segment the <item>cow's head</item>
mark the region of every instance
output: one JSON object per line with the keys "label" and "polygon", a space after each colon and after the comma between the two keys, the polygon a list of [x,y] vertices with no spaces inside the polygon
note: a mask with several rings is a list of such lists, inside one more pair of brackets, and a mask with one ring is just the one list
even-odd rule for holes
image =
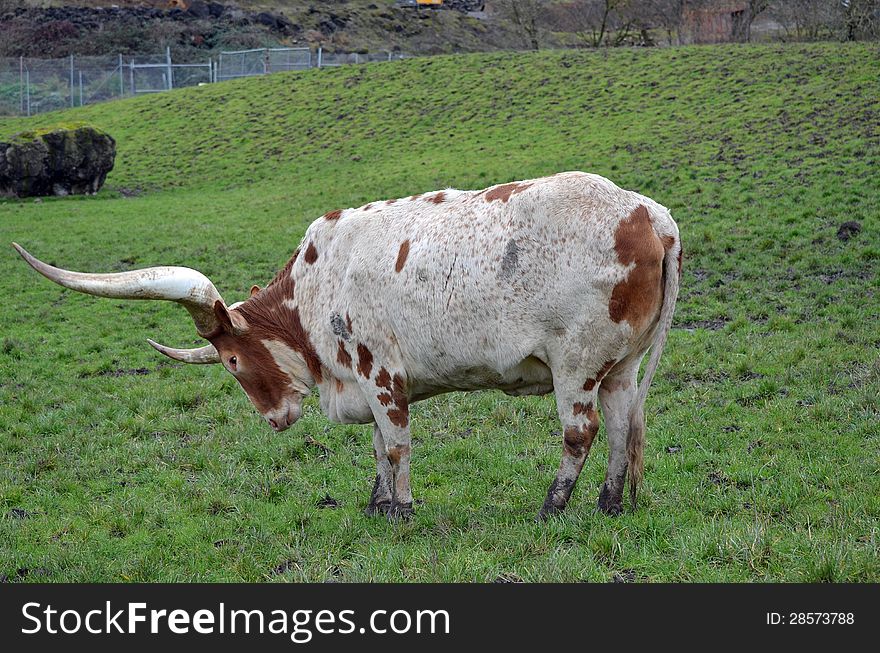
{"label": "cow's head", "polygon": [[14,242],[14,247],[33,268],[51,280],[70,289],[97,296],[126,299],[158,299],[179,302],[190,312],[199,335],[212,343],[196,349],[175,349],[148,340],[151,345],[166,356],[183,362],[199,364],[220,363],[235,377],[256,408],[274,430],[285,430],[300,417],[302,400],[316,380],[320,381],[320,363],[300,323],[298,310],[291,305],[293,288],[289,280],[290,266],[266,289],[252,288],[250,299],[227,307],[212,282],[196,270],[182,267],[160,267],[110,274],[89,274],[60,269],[38,260]]}

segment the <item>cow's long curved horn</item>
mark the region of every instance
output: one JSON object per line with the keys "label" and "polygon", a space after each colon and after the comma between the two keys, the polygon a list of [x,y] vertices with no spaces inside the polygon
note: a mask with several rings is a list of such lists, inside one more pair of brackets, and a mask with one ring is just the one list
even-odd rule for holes
{"label": "cow's long curved horn", "polygon": [[16,243],[11,243],[20,255],[38,272],[52,281],[70,289],[96,296],[127,299],[154,299],[175,301],[183,305],[190,313],[200,335],[206,336],[215,331],[219,324],[213,309],[214,303],[222,298],[210,280],[199,272],[190,268],[166,266],[116,273],[98,274],[84,273],[65,270],[49,265],[37,259]]}
{"label": "cow's long curved horn", "polygon": [[158,351],[168,357],[178,361],[194,364],[212,364],[221,362],[219,354],[214,346],[210,344],[198,348],[186,349],[179,349],[164,346],[150,339],[147,339],[148,343]]}

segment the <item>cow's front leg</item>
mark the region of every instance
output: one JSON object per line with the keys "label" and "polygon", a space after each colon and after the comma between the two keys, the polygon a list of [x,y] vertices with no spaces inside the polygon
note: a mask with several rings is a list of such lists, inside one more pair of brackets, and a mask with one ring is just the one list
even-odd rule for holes
{"label": "cow's front leg", "polygon": [[544,503],[538,514],[538,520],[544,520],[551,515],[561,512],[566,506],[571,495],[595,436],[599,428],[599,418],[596,408],[597,392],[592,388],[590,392],[583,391],[575,392],[557,392],[558,411],[563,428],[563,454],[556,476],[549,489]]}
{"label": "cow's front leg", "polygon": [[373,435],[373,446],[377,472],[370,500],[365,510],[366,515],[371,516],[378,513],[387,514],[392,503],[393,472],[388,456],[384,438],[378,425],[374,424]]}
{"label": "cow's front leg", "polygon": [[[390,520],[408,519],[413,513],[413,499],[410,486],[410,468],[411,442],[409,424],[409,402],[405,375],[401,372],[388,372],[385,367],[380,367],[370,381],[364,385],[377,427],[384,444],[384,454],[390,470],[391,499],[386,513]],[[377,461],[383,452],[377,448]]]}
{"label": "cow's front leg", "polygon": [[390,520],[409,519],[413,513],[413,499],[410,484],[410,462],[411,450],[409,432],[406,428],[406,436],[394,444],[388,447],[388,456],[393,472],[393,495],[391,504],[388,511],[388,516]]}

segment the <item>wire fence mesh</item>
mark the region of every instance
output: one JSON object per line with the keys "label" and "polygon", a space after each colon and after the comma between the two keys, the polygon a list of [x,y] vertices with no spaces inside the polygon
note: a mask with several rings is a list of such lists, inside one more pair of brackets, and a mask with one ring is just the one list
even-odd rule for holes
{"label": "wire fence mesh", "polygon": [[264,48],[250,50],[221,52],[216,60],[191,63],[173,63],[169,49],[163,54],[132,57],[120,55],[94,56],[73,56],[62,59],[0,58],[0,115],[29,115],[142,94],[159,92],[184,87],[279,72],[392,60],[407,58],[407,54],[386,52],[364,53],[333,53],[305,48]]}

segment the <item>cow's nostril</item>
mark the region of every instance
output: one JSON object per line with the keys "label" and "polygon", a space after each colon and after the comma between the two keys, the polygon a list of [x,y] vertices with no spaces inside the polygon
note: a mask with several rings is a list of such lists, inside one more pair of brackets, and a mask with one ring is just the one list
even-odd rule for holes
{"label": "cow's nostril", "polygon": [[279,427],[278,426],[275,420],[270,418],[269,420],[268,418],[268,422],[273,429],[277,429]]}

